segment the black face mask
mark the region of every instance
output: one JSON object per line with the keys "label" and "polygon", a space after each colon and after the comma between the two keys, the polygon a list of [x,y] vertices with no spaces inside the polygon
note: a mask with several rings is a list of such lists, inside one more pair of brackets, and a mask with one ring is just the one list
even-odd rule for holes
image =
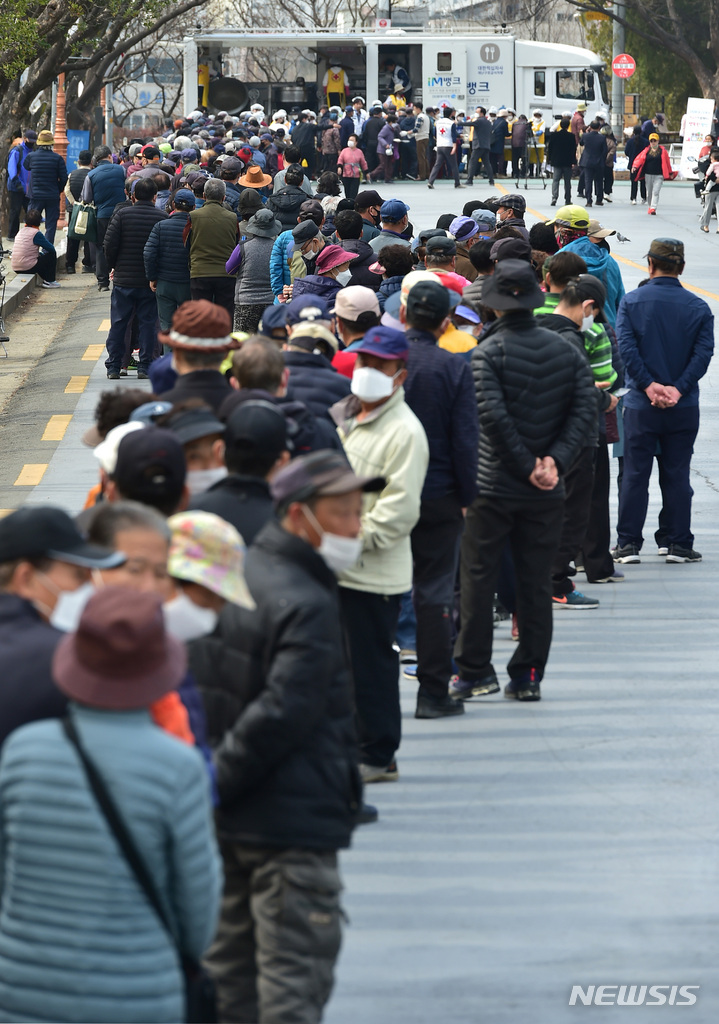
{"label": "black face mask", "polygon": [[370,214],[371,217],[373,222],[376,226],[378,226],[381,220],[380,214],[376,213],[378,214]]}

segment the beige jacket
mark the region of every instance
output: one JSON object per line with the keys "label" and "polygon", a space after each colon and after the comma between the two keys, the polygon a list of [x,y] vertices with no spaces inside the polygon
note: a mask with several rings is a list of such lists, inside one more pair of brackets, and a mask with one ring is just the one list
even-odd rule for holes
{"label": "beige jacket", "polygon": [[352,394],[330,408],[330,413],[338,426],[338,432],[353,470],[360,476],[383,476],[387,484],[380,492],[365,494],[362,518],[363,552],[357,565],[339,576],[340,585],[357,590],[387,595],[406,593],[412,586],[412,561],[410,534],[419,517],[421,495],[429,459],[429,447],[423,426],[405,402],[403,389],[399,388],[389,400],[360,422],[355,418],[360,408],[359,400]]}

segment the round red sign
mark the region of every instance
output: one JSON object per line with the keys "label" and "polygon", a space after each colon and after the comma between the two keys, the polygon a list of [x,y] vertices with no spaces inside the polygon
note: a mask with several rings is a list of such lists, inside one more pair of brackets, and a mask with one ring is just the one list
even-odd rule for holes
{"label": "round red sign", "polygon": [[624,53],[616,56],[612,62],[612,69],[615,75],[621,78],[629,78],[636,72],[636,61],[631,55]]}

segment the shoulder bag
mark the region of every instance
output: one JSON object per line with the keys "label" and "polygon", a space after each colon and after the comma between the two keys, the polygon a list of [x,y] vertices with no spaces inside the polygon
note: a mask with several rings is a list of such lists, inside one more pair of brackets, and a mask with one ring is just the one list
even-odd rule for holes
{"label": "shoulder bag", "polygon": [[182,952],[173,933],[171,926],[150,874],[125,824],[96,767],[84,749],[71,719],[66,717],[61,723],[66,736],[75,749],[84,768],[90,788],[104,817],[140,887],[165,929],[178,954],[184,975],[186,1000],[186,1024],[216,1024],[217,1014],[214,985],[200,963]]}

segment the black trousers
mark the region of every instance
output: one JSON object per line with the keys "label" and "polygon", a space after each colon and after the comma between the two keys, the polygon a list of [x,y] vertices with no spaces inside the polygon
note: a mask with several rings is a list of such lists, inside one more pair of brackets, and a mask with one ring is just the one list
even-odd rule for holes
{"label": "black trousers", "polygon": [[89,267],[93,265],[90,247],[90,243],[86,241],[82,242],[79,238],[73,238],[67,237],[66,260],[66,266],[75,266],[79,255],[80,244],[83,244],[83,265]]}
{"label": "black trousers", "polygon": [[354,200],[358,194],[360,182],[360,177],[345,177],[343,176],[341,180],[344,188],[345,196],[348,200]]}
{"label": "black trousers", "polygon": [[594,478],[587,529],[582,547],[584,567],[589,583],[610,576],[614,570],[613,558],[610,552],[611,540],[611,530],[609,506],[610,482],[610,464],[607,444],[601,440],[596,450],[596,457],[594,467]]}
{"label": "black trousers", "polygon": [[229,313],[231,324],[234,320],[234,297],[236,281],[233,277],[210,276],[192,278],[190,282],[190,292],[194,301],[205,299],[225,308]]}
{"label": "black trousers", "polygon": [[419,520],[411,535],[413,559],[413,600],[417,624],[417,677],[421,694],[436,698],[446,697],[452,672],[452,615],[456,574],[464,519],[460,503],[455,495],[422,501]]}
{"label": "black trousers", "polygon": [[471,184],[475,175],[479,173],[480,169],[480,162],[482,172],[487,174],[490,185],[494,185],[494,173],[490,157],[490,152],[488,148],[472,148],[467,173],[467,184]]}
{"label": "black trousers", "polygon": [[493,604],[505,542],[509,541],[514,564],[517,589],[516,600],[520,640],[507,667],[512,680],[542,679],[551,644],[552,630],[551,569],[559,544],[563,519],[564,502],[561,498],[545,496],[534,497],[502,498],[478,497],[467,512],[460,556],[461,600],[461,626],[455,649],[455,659],[463,679],[474,681],[492,674]]}
{"label": "black trousers", "polygon": [[592,202],[593,189],[595,196],[595,201],[599,203],[603,202],[604,166],[600,164],[596,166],[592,165],[583,167],[584,174],[585,196],[588,203]]}
{"label": "black trousers", "polygon": [[588,447],[583,449],[579,457],[564,478],[565,493],[564,516],[560,543],[552,567],[553,595],[560,597],[572,592],[573,586],[571,578],[577,571],[569,565],[582,548],[588,526],[594,481],[594,463],[596,455],[596,448]]}
{"label": "black trousers", "polygon": [[91,243],[91,254],[94,253],[95,271],[97,280],[99,285],[105,285],[109,286],[109,271],[106,260],[103,246],[105,234],[111,218],[97,218],[97,239],[96,243]]}
{"label": "black trousers", "polygon": [[564,180],[565,205],[571,204],[571,188],[572,166],[554,166],[553,172],[552,189],[552,199],[555,203],[558,198],[560,181]]}
{"label": "black trousers", "polygon": [[12,240],[18,234],[20,223],[20,217],[21,211],[27,211],[29,203],[29,198],[23,191],[9,191],[9,211],[8,238]]}
{"label": "black trousers", "polygon": [[399,657],[393,646],[399,614],[400,595],[385,595],[355,590],[341,586],[340,591],[343,617],[349,645],[354,684],[360,746],[360,762],[376,766],[388,766],[393,759],[401,741],[401,719],[399,689]]}
{"label": "black trousers", "polygon": [[446,167],[447,178],[453,177],[455,185],[459,185],[460,181],[456,157],[452,152],[451,147],[443,146],[436,149],[436,154],[435,161],[429,176],[429,183],[434,183],[439,174],[442,167]]}

